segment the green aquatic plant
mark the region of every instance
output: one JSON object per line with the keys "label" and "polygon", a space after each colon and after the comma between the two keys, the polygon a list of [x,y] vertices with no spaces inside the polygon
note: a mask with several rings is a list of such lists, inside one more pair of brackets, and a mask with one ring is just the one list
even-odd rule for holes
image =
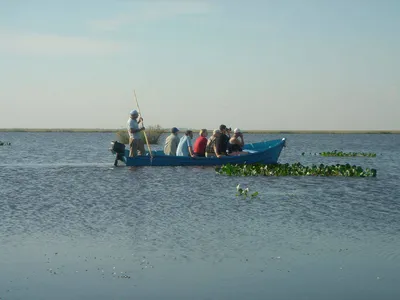
{"label": "green aquatic plant", "polygon": [[335,151],[327,152],[323,152],[319,153],[319,155],[324,156],[344,157],[355,157],[359,156],[366,157],[376,157],[376,153],[372,153],[356,152],[346,152],[334,150]]}
{"label": "green aquatic plant", "polygon": [[[300,163],[287,164],[273,164],[267,165],[263,164],[243,165],[235,164],[237,165],[227,164],[216,168],[216,173],[231,176],[334,176],[357,177],[376,177],[377,172],[376,169],[372,169],[366,168],[365,170],[359,166],[347,164],[325,165],[324,164],[308,166],[305,166]],[[237,189],[240,194],[244,193],[243,188],[242,190],[238,184]]]}
{"label": "green aquatic plant", "polygon": [[244,196],[246,199],[249,194],[252,198],[253,198],[257,196],[259,194],[258,192],[254,192],[250,194],[249,193],[249,189],[248,187],[244,189],[241,188],[239,183],[236,188],[237,191],[236,196]]}
{"label": "green aquatic plant", "polygon": [[[324,152],[316,153],[310,153],[310,155],[318,155],[326,157],[376,157],[377,155],[376,153],[372,153],[356,152],[346,152],[335,150],[333,151]],[[303,156],[307,153],[303,152],[302,151],[302,156]]]}

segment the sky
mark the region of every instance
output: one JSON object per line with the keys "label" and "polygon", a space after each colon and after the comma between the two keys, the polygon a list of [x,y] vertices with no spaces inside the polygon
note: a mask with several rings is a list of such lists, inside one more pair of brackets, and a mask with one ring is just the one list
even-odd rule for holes
{"label": "sky", "polygon": [[145,125],[159,125],[165,128],[175,126],[185,128],[217,128],[222,123],[243,129],[286,130],[400,130],[400,0],[247,0],[84,0],[0,0],[0,128],[125,128],[131,109],[137,109],[133,91],[135,90]]}

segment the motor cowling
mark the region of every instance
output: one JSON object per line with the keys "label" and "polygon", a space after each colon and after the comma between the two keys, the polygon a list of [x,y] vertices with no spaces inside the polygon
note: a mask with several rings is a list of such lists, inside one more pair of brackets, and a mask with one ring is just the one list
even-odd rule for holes
{"label": "motor cowling", "polygon": [[117,141],[114,141],[110,144],[112,144],[112,151],[116,152],[118,154],[124,155],[125,153],[125,144],[121,143]]}

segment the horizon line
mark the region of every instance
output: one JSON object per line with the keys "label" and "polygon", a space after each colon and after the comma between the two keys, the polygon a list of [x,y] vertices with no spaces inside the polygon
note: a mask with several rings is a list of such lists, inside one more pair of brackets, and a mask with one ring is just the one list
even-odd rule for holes
{"label": "horizon line", "polygon": [[[261,129],[242,129],[242,132],[246,133],[275,134],[277,133],[282,134],[289,134],[293,133],[296,134],[319,133],[333,133],[338,134],[343,133],[376,134],[400,134],[400,129],[388,130],[384,129],[364,130],[351,130],[353,129],[337,130],[334,129],[330,130],[326,129],[327,130],[314,129],[316,130],[302,129],[298,129],[294,130],[290,129],[279,129],[275,130]],[[113,128],[115,129],[107,128],[0,128],[0,132],[108,132],[113,133],[111,132],[125,131],[125,128]],[[183,126],[181,132],[189,129],[193,131],[198,131],[201,129],[183,128]],[[165,132],[169,132],[171,130],[168,128],[162,128],[161,130]],[[211,128],[207,130],[212,131]]]}

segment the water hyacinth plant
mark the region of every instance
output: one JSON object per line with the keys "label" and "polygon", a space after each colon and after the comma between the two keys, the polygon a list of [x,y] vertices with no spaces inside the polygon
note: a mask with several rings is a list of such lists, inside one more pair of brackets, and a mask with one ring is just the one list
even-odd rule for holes
{"label": "water hyacinth plant", "polygon": [[[318,155],[328,157],[375,157],[377,156],[376,153],[372,153],[356,152],[346,152],[334,150],[335,151],[316,153],[313,155]],[[305,151],[301,154],[304,156],[305,155]]]}
{"label": "water hyacinth plant", "polygon": [[[247,197],[249,193],[249,188],[242,189],[240,186],[240,184],[238,184],[236,188],[237,190],[236,196],[242,196]],[[258,192],[253,192],[255,193],[251,193],[250,195],[252,198],[257,196],[258,194]]]}
{"label": "water hyacinth plant", "polygon": [[[156,125],[154,126],[147,126],[145,131],[148,139],[149,144],[157,144],[160,137],[164,132],[164,130],[160,125]],[[119,142],[125,144],[129,144],[129,136],[127,130],[120,130],[116,132],[117,138]],[[141,134],[141,138],[145,141],[144,132],[142,131],[139,133]]]}
{"label": "water hyacinth plant", "polygon": [[288,164],[277,164],[267,165],[261,164],[245,165],[237,165],[228,164],[216,168],[217,173],[232,176],[334,176],[357,177],[376,177],[377,172],[376,169],[372,169],[366,168],[365,171],[362,167],[348,164],[327,165],[321,164],[320,165],[304,166],[300,163]]}

